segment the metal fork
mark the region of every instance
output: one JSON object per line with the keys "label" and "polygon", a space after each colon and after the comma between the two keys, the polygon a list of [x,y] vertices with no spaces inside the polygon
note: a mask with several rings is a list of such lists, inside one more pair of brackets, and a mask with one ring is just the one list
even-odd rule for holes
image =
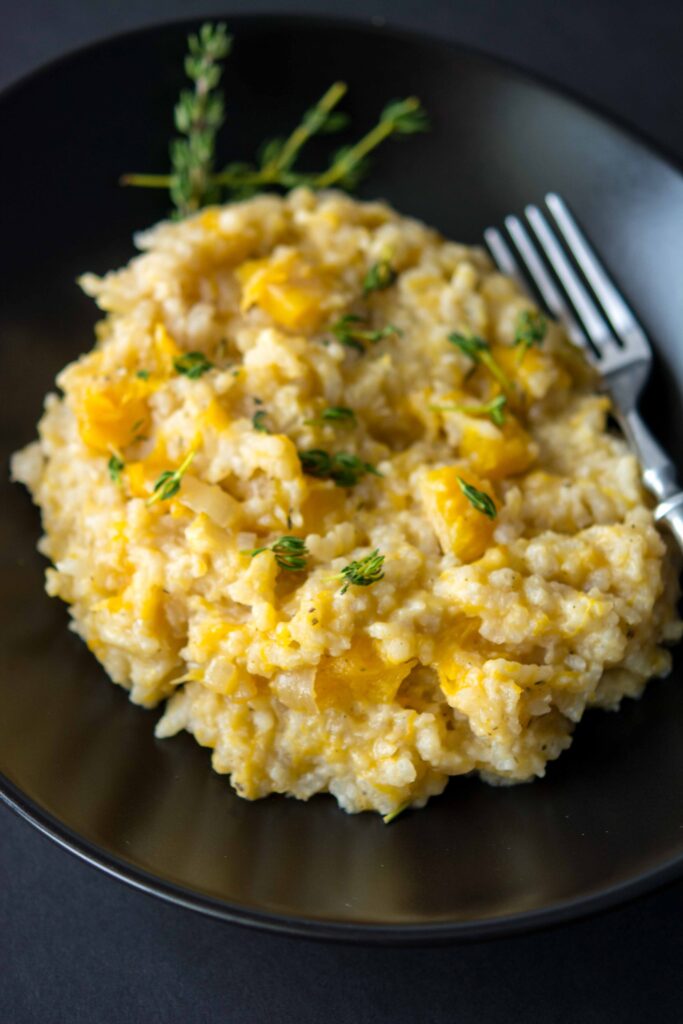
{"label": "metal fork", "polygon": [[[600,373],[602,387],[612,398],[615,417],[641,463],[643,484],[656,499],[655,520],[668,525],[683,550],[683,493],[678,485],[675,466],[644,424],[638,412],[638,401],[649,374],[652,362],[652,350],[646,335],[577,224],[563,199],[553,192],[544,197],[550,218],[538,206],[529,205],[524,210],[531,233],[517,216],[506,216],[505,222],[511,245],[497,228],[488,228],[483,236],[499,269],[513,277],[524,290],[528,289],[517,260],[521,261],[538,290],[549,312],[563,323],[571,340],[581,348]],[[599,308],[565,253],[561,237],[600,304]],[[548,271],[547,263],[554,269],[555,277]],[[541,256],[533,235],[545,257]]]}

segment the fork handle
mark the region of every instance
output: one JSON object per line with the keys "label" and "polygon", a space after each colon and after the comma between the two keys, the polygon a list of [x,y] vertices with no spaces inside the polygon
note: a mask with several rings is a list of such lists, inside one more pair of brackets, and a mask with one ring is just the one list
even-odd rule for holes
{"label": "fork handle", "polygon": [[642,477],[644,486],[659,501],[654,511],[655,520],[666,525],[673,534],[683,552],[683,493],[678,482],[676,468],[644,423],[636,409],[617,415],[623,431],[638,457],[643,468]]}

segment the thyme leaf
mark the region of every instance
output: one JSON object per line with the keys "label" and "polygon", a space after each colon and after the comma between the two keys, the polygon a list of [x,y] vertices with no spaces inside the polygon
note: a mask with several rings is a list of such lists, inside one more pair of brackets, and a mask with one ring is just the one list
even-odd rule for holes
{"label": "thyme leaf", "polygon": [[348,426],[356,424],[356,416],[353,410],[349,408],[340,406],[331,406],[324,409],[320,412],[319,416],[304,420],[305,424],[310,425],[330,423]]}
{"label": "thyme leaf", "polygon": [[265,419],[267,415],[266,411],[260,408],[252,417],[252,424],[255,430],[268,434],[271,432],[265,424]]}
{"label": "thyme leaf", "polygon": [[367,474],[382,475],[372,464],[365,462],[355,455],[347,452],[342,452],[331,454],[322,449],[311,449],[306,451],[299,451],[298,455],[304,472],[312,477],[332,479],[337,487],[351,487],[358,483],[359,479]]}
{"label": "thyme leaf", "polygon": [[449,403],[442,405],[431,405],[430,408],[434,411],[453,411],[473,416],[487,415],[496,426],[502,427],[505,422],[505,407],[507,403],[507,395],[500,394],[495,397],[486,403],[464,404],[466,403]]}
{"label": "thyme leaf", "polygon": [[110,478],[115,484],[120,485],[121,483],[121,475],[125,465],[122,459],[113,453],[108,461],[108,470]]}
{"label": "thyme leaf", "polygon": [[343,568],[336,578],[341,580],[343,584],[340,591],[342,595],[346,593],[350,586],[356,586],[367,587],[380,580],[384,577],[383,567],[385,556],[379,553],[379,549],[375,549],[373,552],[361,559],[353,561]]}
{"label": "thyme leaf", "polygon": [[523,310],[517,317],[515,328],[515,335],[513,344],[520,347],[520,359],[525,355],[529,348],[541,345],[547,333],[547,320],[539,311],[531,310]]}
{"label": "thyme leaf", "polygon": [[304,540],[300,538],[286,535],[281,537],[271,545],[241,551],[242,554],[249,554],[252,558],[265,551],[270,551],[274,554],[276,562],[279,567],[289,571],[300,571],[306,568],[307,563],[308,551]]}
{"label": "thyme leaf", "polygon": [[476,335],[468,336],[455,332],[448,336],[449,341],[474,362],[485,366],[500,385],[506,391],[511,391],[513,387],[512,383],[491,353],[489,343]]}
{"label": "thyme leaf", "polygon": [[159,501],[163,501],[168,500],[176,495],[180,490],[183,477],[190,465],[196,454],[195,450],[189,452],[179,467],[175,470],[168,470],[163,472],[158,478],[154,485],[152,494],[146,504],[150,506]]}
{"label": "thyme leaf", "polygon": [[395,282],[398,276],[397,272],[389,260],[383,259],[373,264],[366,274],[363,283],[363,291],[366,296],[375,291],[385,290]]}
{"label": "thyme leaf", "polygon": [[462,492],[475,509],[486,516],[491,519],[495,519],[497,515],[497,511],[496,506],[493,500],[489,495],[466,482],[462,477],[458,476],[458,483]]}
{"label": "thyme leaf", "polygon": [[202,352],[195,351],[191,351],[173,360],[173,366],[177,373],[184,375],[193,380],[200,378],[203,374],[212,369],[213,365]]}
{"label": "thyme leaf", "polygon": [[355,349],[361,353],[365,353],[365,342],[374,344],[385,338],[402,333],[394,325],[388,324],[384,327],[379,329],[371,329],[367,327],[367,321],[362,317],[352,314],[345,314],[330,327],[330,331],[342,345]]}

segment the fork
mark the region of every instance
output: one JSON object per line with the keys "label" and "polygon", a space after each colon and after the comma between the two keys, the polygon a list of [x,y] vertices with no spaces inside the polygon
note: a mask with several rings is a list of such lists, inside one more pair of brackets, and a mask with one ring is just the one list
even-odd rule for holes
{"label": "fork", "polygon": [[[652,350],[649,340],[561,197],[554,192],[544,196],[550,218],[536,205],[527,206],[524,212],[530,231],[520,218],[510,214],[504,221],[510,243],[501,231],[493,227],[484,230],[485,241],[499,269],[514,279],[522,289],[528,292],[526,281],[520,269],[519,260],[536,286],[549,312],[563,324],[570,338],[584,353],[600,374],[601,387],[612,399],[614,415],[641,465],[643,485],[656,498],[655,521],[668,525],[683,550],[683,494],[677,482],[676,468],[644,423],[638,411],[638,402],[652,365]],[[594,300],[567,256],[560,237],[599,303]]]}

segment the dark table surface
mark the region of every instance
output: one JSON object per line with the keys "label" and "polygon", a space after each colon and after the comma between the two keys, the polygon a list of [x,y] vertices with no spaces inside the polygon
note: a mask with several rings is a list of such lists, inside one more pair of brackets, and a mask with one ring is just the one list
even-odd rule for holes
{"label": "dark table surface", "polygon": [[[78,862],[0,805],[0,1021],[9,1024],[73,1024],[241,1022],[448,1022],[486,1024],[490,1022],[618,1022],[673,1021],[682,1018],[683,882],[604,915],[538,934],[474,945],[418,949],[363,948],[313,943],[250,931],[200,917],[137,892]],[[306,11],[377,19],[442,35],[514,61],[591,100],[647,134],[683,163],[683,6],[679,0],[575,0],[562,4],[547,0],[300,0],[295,4],[274,0],[121,0],[25,0],[0,7],[0,88],[41,64],[98,37],[161,20],[234,11]]]}

